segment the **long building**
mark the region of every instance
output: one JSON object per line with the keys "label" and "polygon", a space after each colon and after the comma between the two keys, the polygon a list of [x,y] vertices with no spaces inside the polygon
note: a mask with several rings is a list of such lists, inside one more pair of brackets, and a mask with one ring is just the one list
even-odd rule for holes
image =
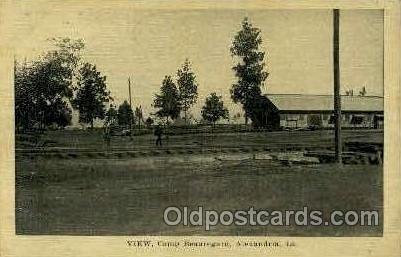
{"label": "long building", "polygon": [[[332,95],[311,95],[289,94],[267,94],[266,96],[269,101],[275,108],[280,118],[275,120],[281,124],[275,124],[275,127],[288,128],[329,128],[334,127],[334,118],[333,113],[334,99]],[[342,118],[342,127],[347,128],[369,128],[382,129],[384,120],[384,101],[383,97],[373,96],[345,96],[341,96]]]}

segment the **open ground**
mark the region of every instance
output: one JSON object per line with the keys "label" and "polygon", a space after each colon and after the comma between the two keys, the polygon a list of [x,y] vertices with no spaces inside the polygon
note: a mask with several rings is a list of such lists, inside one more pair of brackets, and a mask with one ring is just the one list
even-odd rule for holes
{"label": "open ground", "polygon": [[[217,226],[208,231],[196,226],[181,226],[169,227],[163,223],[163,211],[168,206],[187,206],[194,209],[202,205],[204,209],[229,210],[246,210],[252,206],[256,209],[279,210],[310,208],[323,211],[328,215],[331,210],[379,210],[381,225],[383,208],[382,191],[383,165],[344,165],[340,167],[335,164],[285,164],[268,160],[245,158],[222,161],[217,159],[218,155],[235,153],[239,155],[248,156],[255,152],[274,152],[322,148],[331,149],[334,140],[333,131],[327,130],[312,131],[249,132],[243,133],[205,133],[170,135],[162,147],[155,148],[153,135],[134,136],[132,140],[127,137],[113,137],[110,147],[106,146],[99,131],[48,131],[40,139],[49,143],[46,147],[34,147],[16,139],[16,229],[18,234],[122,235],[245,235],[314,236],[381,236],[382,226],[369,227],[355,226],[286,226],[282,227],[268,226]],[[344,143],[352,141],[383,143],[383,131],[352,130],[343,132]],[[47,151],[53,153],[74,153],[61,158],[56,156],[29,154]],[[106,155],[118,151],[119,155]]]}

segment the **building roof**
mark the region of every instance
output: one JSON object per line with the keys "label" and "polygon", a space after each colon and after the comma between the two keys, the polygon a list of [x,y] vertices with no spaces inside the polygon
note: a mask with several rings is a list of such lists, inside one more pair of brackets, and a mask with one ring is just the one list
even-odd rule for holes
{"label": "building roof", "polygon": [[[312,95],[290,94],[267,94],[266,97],[281,111],[334,111],[334,97],[331,95]],[[384,108],[384,98],[377,96],[347,96],[343,95],[341,98],[341,103],[342,111],[349,111],[372,112],[383,112]]]}

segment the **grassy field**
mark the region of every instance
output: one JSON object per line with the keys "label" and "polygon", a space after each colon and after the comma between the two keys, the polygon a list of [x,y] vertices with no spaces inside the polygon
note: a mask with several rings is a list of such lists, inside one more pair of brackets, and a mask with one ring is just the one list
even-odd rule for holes
{"label": "grassy field", "polygon": [[[253,132],[237,133],[233,132],[219,133],[207,133],[187,134],[164,136],[163,141],[164,147],[214,147],[218,148],[223,147],[272,146],[290,145],[321,146],[334,146],[334,134],[332,130],[317,130],[315,131],[288,131],[266,132]],[[106,149],[106,145],[100,130],[89,131],[76,130],[74,131],[49,131],[40,137],[40,141],[45,142],[49,142],[49,147],[74,148]],[[138,149],[154,147],[155,142],[155,137],[150,134],[135,137],[131,140],[126,136],[112,137],[110,148],[116,148]],[[363,142],[383,142],[383,131],[369,130],[344,130],[342,134],[344,142],[354,141]],[[21,149],[28,148],[17,137],[16,144],[16,149]]]}
{"label": "grassy field", "polygon": [[[256,209],[281,210],[292,209],[298,210],[305,206],[323,211],[327,214],[332,210],[378,210],[382,215],[382,165],[345,165],[340,168],[333,164],[298,165],[288,166],[267,160],[217,161],[214,155],[202,155],[197,154],[165,157],[151,157],[108,159],[93,158],[63,159],[42,158],[36,159],[16,158],[16,229],[18,234],[120,235],[270,235],[293,236],[381,236],[382,225],[376,227],[346,226],[335,227],[329,226],[286,226],[282,227],[266,226],[217,226],[207,233],[202,227],[190,226],[181,226],[169,227],[163,223],[163,211],[168,206],[188,206],[194,209],[201,205],[204,209],[231,210],[247,209],[252,206]],[[330,131],[310,131],[308,132],[283,132],[206,135],[186,135],[170,137],[169,141],[170,145],[193,146],[197,141],[200,146],[209,145],[218,147],[227,146],[270,144],[329,144],[333,139]],[[48,134],[46,136],[55,140],[58,146],[69,147],[99,147],[104,143],[96,137],[92,138],[78,134],[59,136]],[[128,142],[116,137],[114,145],[119,140],[126,143],[125,147],[153,147],[153,136],[145,135]],[[343,137],[347,140],[380,140],[382,133],[349,132]]]}

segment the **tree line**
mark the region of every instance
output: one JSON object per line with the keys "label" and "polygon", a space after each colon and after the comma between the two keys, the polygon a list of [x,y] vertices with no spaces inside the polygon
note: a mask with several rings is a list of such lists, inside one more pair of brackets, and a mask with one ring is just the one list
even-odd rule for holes
{"label": "tree line", "polygon": [[[52,125],[63,127],[71,124],[72,114],[72,108],[79,112],[79,122],[94,126],[94,119],[100,119],[107,123],[117,123],[121,125],[131,124],[135,118],[138,123],[153,124],[153,118],[143,119],[142,108],[136,108],[134,112],[126,100],[117,108],[111,103],[107,109],[105,104],[114,102],[111,94],[107,87],[106,77],[98,71],[96,65],[84,61],[81,56],[85,46],[83,40],[73,40],[66,38],[52,39],[54,49],[43,54],[32,62],[15,63],[15,106],[16,128],[28,129],[36,126],[43,128]],[[260,29],[254,27],[246,17],[242,23],[241,30],[236,33],[229,51],[237,64],[232,67],[237,80],[231,87],[230,94],[233,101],[242,105],[246,119],[250,119],[254,127],[268,126],[274,111],[269,105],[269,101],[262,94],[261,89],[269,74],[265,70],[265,53],[259,49],[262,42]],[[184,120],[187,124],[190,108],[197,102],[199,85],[190,61],[187,58],[177,71],[174,79],[171,75],[166,75],[162,80],[159,93],[155,94],[152,105],[157,111],[153,114],[167,123],[178,118],[183,112]],[[222,119],[228,119],[229,113],[223,102],[222,97],[213,92],[206,98],[200,114],[204,120],[213,124]]]}
{"label": "tree line", "polygon": [[[267,127],[272,125],[274,120],[278,117],[275,109],[271,104],[266,97],[262,95],[262,88],[269,74],[266,70],[264,61],[265,53],[259,49],[262,43],[261,30],[253,26],[249,20],[245,18],[242,23],[242,29],[238,31],[233,40],[230,52],[233,58],[239,62],[232,68],[237,79],[237,82],[233,84],[230,90],[230,94],[233,101],[242,105],[246,119],[250,119],[254,127]],[[197,88],[196,77],[192,71],[190,66],[190,62],[186,60],[181,69],[178,69],[176,85],[170,75],[165,76],[161,85],[160,93],[155,95],[153,106],[158,110],[156,113],[159,117],[166,118],[166,120],[178,118],[182,109],[184,112],[185,121],[187,118],[187,112],[192,105],[196,102],[197,94]],[[227,109],[224,105],[222,98],[213,91],[206,99],[205,104],[202,108],[201,113],[203,119],[214,124],[220,119],[227,119],[229,115]]]}
{"label": "tree line", "polygon": [[103,119],[106,111],[106,103],[113,100],[111,94],[106,85],[106,76],[104,76],[97,70],[96,65],[82,61],[81,54],[85,46],[82,40],[72,40],[68,38],[52,38],[54,49],[43,54],[33,61],[20,63],[15,62],[15,116],[16,128],[25,130],[34,128],[35,126],[40,129],[52,126],[64,127],[71,124],[72,114],[72,109],[78,110],[80,122],[88,124],[92,127],[95,119]]}

